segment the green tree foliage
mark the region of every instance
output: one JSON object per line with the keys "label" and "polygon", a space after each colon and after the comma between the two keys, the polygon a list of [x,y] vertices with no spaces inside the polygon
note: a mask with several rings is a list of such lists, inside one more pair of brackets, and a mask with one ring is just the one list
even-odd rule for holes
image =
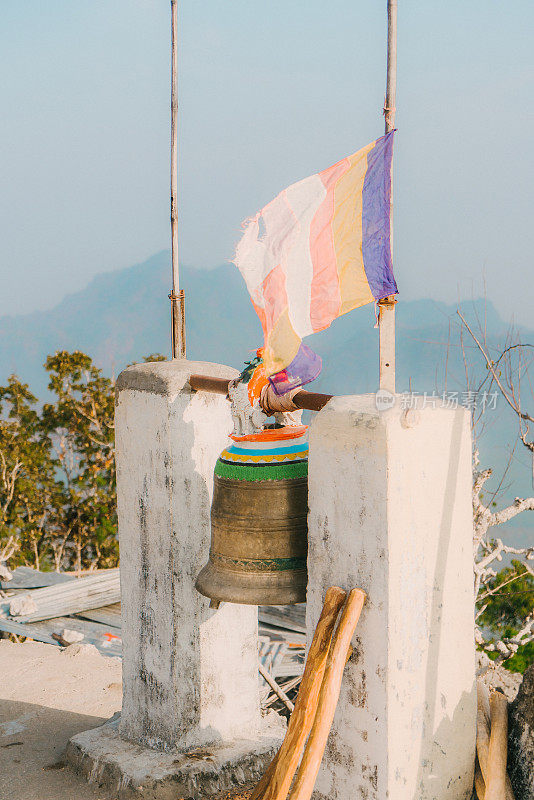
{"label": "green tree foliage", "polygon": [[504,662],[505,668],[513,672],[524,673],[527,668],[534,662],[534,641],[531,641],[525,645],[520,646],[515,654]]}
{"label": "green tree foliage", "polygon": [[43,429],[42,421],[36,409],[36,400],[27,386],[15,376],[11,376],[6,386],[0,388],[0,553],[14,554],[14,563],[30,563],[37,567],[47,567],[49,559],[49,537],[54,525],[55,509],[61,502],[59,487],[56,480],[51,441]]}
{"label": "green tree foliage", "polygon": [[[534,577],[520,560],[513,560],[510,566],[503,569],[481,589],[476,605],[481,613],[478,619],[480,625],[493,635],[494,641],[510,639],[521,631],[527,619],[532,615],[534,608]],[[534,641],[519,646],[516,653],[504,662],[504,666],[511,671],[523,672],[534,660]]]}
{"label": "green tree foliage", "polygon": [[511,566],[503,569],[481,591],[477,604],[481,607],[487,606],[479,618],[481,625],[506,636],[512,636],[519,631],[525,619],[534,610],[534,579],[530,573],[520,561],[514,559]]}
{"label": "green tree foliage", "polygon": [[112,382],[93,365],[90,357],[78,351],[71,353],[63,351],[48,358],[44,365],[50,376],[49,388],[55,396],[55,402],[44,404],[41,416],[44,428],[52,444],[56,459],[58,478],[63,490],[64,500],[61,510],[57,535],[53,543],[55,565],[59,566],[67,554],[75,569],[116,566],[118,558],[114,448],[114,392]]}
{"label": "green tree foliage", "polygon": [[167,360],[165,356],[163,355],[158,353],[154,353],[144,357],[143,361],[146,363],[149,362],[154,362],[165,361]]}
{"label": "green tree foliage", "polygon": [[0,388],[0,554],[11,555],[10,565],[25,564],[42,569],[81,569],[116,566],[118,562],[113,416],[114,412],[114,390],[112,382],[94,366],[89,356],[77,351],[70,353],[63,351],[47,358],[45,368],[50,375],[49,388],[54,398],[38,410],[36,398],[16,376],[12,376],[5,387]]}

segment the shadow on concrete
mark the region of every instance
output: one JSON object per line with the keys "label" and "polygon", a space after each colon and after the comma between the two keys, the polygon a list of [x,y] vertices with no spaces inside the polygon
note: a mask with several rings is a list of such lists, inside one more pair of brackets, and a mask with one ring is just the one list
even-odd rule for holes
{"label": "shadow on concrete", "polygon": [[[456,412],[451,434],[449,463],[444,494],[438,545],[434,573],[434,588],[428,629],[432,632],[427,660],[425,682],[424,723],[426,731],[434,731],[432,736],[424,735],[419,757],[419,766],[415,793],[412,800],[424,800],[438,795],[422,793],[422,787],[432,785],[432,776],[440,773],[439,765],[434,763],[437,752],[436,743],[453,741],[459,729],[466,721],[466,706],[472,704],[473,695],[464,691],[450,718],[444,718],[435,731],[436,718],[435,710],[438,687],[439,662],[447,658],[454,659],[454,652],[446,653],[442,652],[441,639],[442,628],[440,621],[448,560],[455,557],[454,552],[450,552],[450,546],[461,449],[462,435],[464,420],[463,409]],[[465,775],[473,774],[475,754],[475,717],[473,713],[472,752],[465,754],[465,771],[460,775],[451,777],[446,787],[436,786],[437,791],[447,788],[457,781],[460,786],[465,780]],[[457,796],[459,800],[464,800],[459,787]],[[474,637],[473,639],[473,659],[474,657]],[[472,788],[467,797],[471,796]]]}
{"label": "shadow on concrete", "polygon": [[[82,731],[100,726],[105,718],[71,712],[20,701],[0,700],[0,798],[12,798],[18,800],[113,800],[114,796],[94,785],[89,785],[66,766],[63,757],[67,743],[70,737]],[[43,697],[46,698],[46,687],[43,685]]]}

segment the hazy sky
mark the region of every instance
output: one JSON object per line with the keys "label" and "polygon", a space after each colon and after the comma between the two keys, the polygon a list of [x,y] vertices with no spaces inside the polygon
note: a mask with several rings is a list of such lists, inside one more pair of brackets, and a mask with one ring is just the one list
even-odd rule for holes
{"label": "hazy sky", "polygon": [[[0,314],[50,307],[66,293],[82,288],[95,273],[129,266],[169,246],[169,1],[161,0],[2,0],[0,11],[0,68],[2,76],[0,242]],[[534,3],[530,0],[399,0],[397,133],[395,157],[395,268],[402,299],[429,296],[451,301],[458,295],[480,294],[485,274],[489,296],[504,315],[529,324],[534,300],[532,269],[534,229],[532,117]],[[192,266],[214,266],[231,257],[243,218],[254,213],[288,184],[328,166],[381,135],[385,71],[385,0],[180,0],[180,256]]]}

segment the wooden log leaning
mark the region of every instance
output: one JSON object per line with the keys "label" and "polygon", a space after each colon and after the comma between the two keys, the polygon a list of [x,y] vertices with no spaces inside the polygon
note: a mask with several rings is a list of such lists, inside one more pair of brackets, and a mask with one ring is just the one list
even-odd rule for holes
{"label": "wooden log leaning", "polygon": [[249,800],[285,800],[303,748],[313,723],[329,650],[336,621],[346,597],[346,592],[337,587],[330,587],[326,593],[323,608],[310,647],[299,691],[283,743],[264,775],[252,792]]}
{"label": "wooden log leaning", "polygon": [[[476,745],[478,761],[480,768],[482,781],[475,782],[475,787],[478,796],[478,800],[485,800],[485,784],[488,774],[488,762],[490,731],[490,719],[489,696],[488,689],[480,678],[477,682],[477,709],[476,732]],[[479,793],[483,791],[482,795]]]}
{"label": "wooden log leaning", "polygon": [[486,787],[485,800],[506,800],[506,778],[508,726],[508,705],[506,697],[499,692],[493,692],[490,698],[490,736],[488,758],[488,775],[485,781]]}
{"label": "wooden log leaning", "polygon": [[477,759],[475,766],[475,771],[474,780],[476,795],[479,800],[485,800],[485,785],[483,776],[480,767],[478,760]]}
{"label": "wooden log leaning", "polygon": [[[487,800],[486,789],[490,775],[489,761],[490,759],[490,731],[491,727],[490,714],[490,702],[488,689],[481,679],[477,680],[477,743],[476,741],[478,763],[480,768],[481,775],[478,780],[475,772],[475,787],[477,794],[479,800]],[[509,776],[506,773],[505,780],[505,794],[504,796],[506,800],[515,800],[515,798]]]}
{"label": "wooden log leaning", "polygon": [[333,720],[339,696],[347,652],[366,597],[362,589],[354,589],[350,592],[331,645],[321,688],[315,717],[293,788],[289,796],[289,800],[310,800],[322,759]]}

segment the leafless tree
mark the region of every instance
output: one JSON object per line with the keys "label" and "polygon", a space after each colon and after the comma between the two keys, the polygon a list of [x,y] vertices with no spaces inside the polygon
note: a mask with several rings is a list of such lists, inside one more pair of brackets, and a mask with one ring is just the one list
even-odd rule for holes
{"label": "leafless tree", "polygon": [[[497,574],[495,568],[506,554],[514,555],[521,563],[524,571],[512,577],[510,583],[523,575],[534,575],[534,570],[530,563],[534,558],[534,544],[529,547],[513,547],[494,536],[494,529],[526,511],[534,511],[534,496],[516,497],[513,503],[496,508],[504,477],[493,492],[484,493],[484,488],[494,472],[491,468],[480,469],[478,449],[476,443],[477,430],[484,421],[485,408],[477,411],[474,406],[472,410],[475,445],[473,451],[473,490],[474,538],[473,542],[475,599],[483,604],[476,613],[477,620],[481,617],[494,594],[503,588],[504,584],[492,587],[492,580]],[[477,326],[481,329],[474,331],[475,326],[469,324],[459,309],[457,313],[460,320],[460,338],[467,384],[473,383],[469,360],[466,355],[465,337],[469,337],[482,358],[485,369],[483,377],[474,383],[474,393],[495,391],[504,400],[517,419],[517,440],[520,446],[526,449],[532,461],[533,479],[534,483],[534,441],[529,427],[534,421],[534,392],[529,371],[534,353],[534,345],[523,343],[515,328],[510,328],[504,344],[496,353],[488,343],[485,324]],[[482,629],[476,628],[476,642],[487,650],[498,651],[498,660],[502,661],[513,655],[520,646],[534,640],[534,609],[527,617],[516,635],[491,643],[486,642]]]}

